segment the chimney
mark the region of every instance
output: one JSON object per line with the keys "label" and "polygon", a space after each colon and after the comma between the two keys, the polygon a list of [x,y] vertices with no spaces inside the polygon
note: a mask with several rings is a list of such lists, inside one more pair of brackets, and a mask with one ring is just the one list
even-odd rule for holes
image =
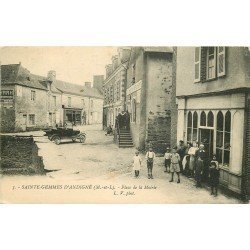
{"label": "chimney", "polygon": [[104,79],[104,75],[94,75],[93,78],[93,87],[97,89],[102,93],[103,91],[103,85]]}
{"label": "chimney", "polygon": [[53,83],[56,79],[56,71],[54,70],[50,70],[49,72],[48,70],[47,76],[47,80],[52,82]]}
{"label": "chimney", "polygon": [[85,87],[91,88],[91,82],[85,82]]}

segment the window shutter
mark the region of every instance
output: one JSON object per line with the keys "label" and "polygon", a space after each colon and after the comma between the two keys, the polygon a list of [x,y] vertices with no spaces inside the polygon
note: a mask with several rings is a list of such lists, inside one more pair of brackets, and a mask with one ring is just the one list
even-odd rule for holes
{"label": "window shutter", "polygon": [[195,65],[195,82],[199,82],[201,78],[201,47],[195,47],[195,60],[194,65],[195,63],[194,67]]}
{"label": "window shutter", "polygon": [[217,52],[217,71],[218,77],[223,76],[226,74],[225,63],[225,47],[218,47]]}

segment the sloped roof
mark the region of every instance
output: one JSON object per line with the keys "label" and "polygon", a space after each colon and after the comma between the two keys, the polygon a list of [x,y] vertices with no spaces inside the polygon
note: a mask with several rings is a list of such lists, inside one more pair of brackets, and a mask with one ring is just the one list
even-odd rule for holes
{"label": "sloped roof", "polygon": [[103,95],[100,93],[98,89],[94,88],[92,88],[76,84],[70,83],[64,81],[58,80],[57,80],[53,83],[55,87],[64,93],[65,93],[90,97],[93,97],[103,99]]}
{"label": "sloped roof", "polygon": [[23,68],[20,64],[10,64],[8,65],[1,65],[1,84],[5,84],[10,85],[16,84],[28,87],[39,89],[47,90],[47,88],[40,83],[40,81],[31,74],[30,73],[27,69]]}
{"label": "sloped roof", "polygon": [[173,48],[171,47],[162,47],[153,46],[149,47],[143,47],[144,51],[147,52],[158,52],[169,53],[173,53]]}
{"label": "sloped roof", "polygon": [[[11,85],[16,84],[33,88],[47,90],[45,82],[47,79],[46,77],[32,74],[26,69],[19,64],[11,64],[7,65],[1,65],[1,84],[7,84]],[[51,92],[61,93],[61,92],[70,94],[79,95],[85,97],[91,97],[103,99],[103,96],[97,88],[92,88],[59,80],[55,80],[51,86]]]}

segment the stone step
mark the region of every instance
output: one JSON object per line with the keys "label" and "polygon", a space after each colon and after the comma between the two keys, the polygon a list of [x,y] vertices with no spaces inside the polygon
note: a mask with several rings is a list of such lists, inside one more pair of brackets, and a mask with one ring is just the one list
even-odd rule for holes
{"label": "stone step", "polygon": [[119,145],[119,148],[132,148],[134,146],[132,145],[121,145],[123,146]]}

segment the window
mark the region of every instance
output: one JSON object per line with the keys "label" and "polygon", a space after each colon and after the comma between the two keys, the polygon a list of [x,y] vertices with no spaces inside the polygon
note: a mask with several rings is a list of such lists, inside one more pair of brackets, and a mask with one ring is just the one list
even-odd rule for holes
{"label": "window", "polygon": [[206,114],[203,110],[201,113],[200,120],[200,126],[206,126]]}
{"label": "window", "polygon": [[201,47],[196,47],[195,50],[195,82],[199,82],[200,80],[201,59]]}
{"label": "window", "polygon": [[218,47],[217,60],[217,70],[218,76],[224,76],[226,74],[225,67],[225,47]]}
{"label": "window", "polygon": [[212,112],[213,111],[209,111],[207,118],[207,126],[209,127],[213,127],[214,125],[214,116]]}
{"label": "window", "polygon": [[190,112],[189,110],[188,115],[187,120],[188,118],[187,125],[187,140],[188,142],[197,141],[198,137],[198,115],[196,111],[192,114],[191,110]]}
{"label": "window", "polygon": [[206,82],[204,81],[215,79],[215,78],[224,76],[226,73],[226,48],[224,47],[196,47],[195,49],[194,62],[194,69],[195,73],[194,78],[194,82]]}
{"label": "window", "polygon": [[36,92],[32,90],[31,91],[31,100],[34,101],[35,101],[36,97]]}
{"label": "window", "polygon": [[35,125],[35,115],[34,114],[30,114],[29,117],[29,125]]}
{"label": "window", "polygon": [[226,111],[225,118],[223,114],[220,110],[217,115],[217,124],[216,143],[216,152],[218,160],[219,163],[227,167],[229,166],[230,156],[230,147],[231,127],[231,115],[230,111]]}
{"label": "window", "polygon": [[191,142],[192,140],[192,114],[189,110],[188,115],[188,119],[187,126],[188,124],[187,129],[187,141]]}
{"label": "window", "polygon": [[136,101],[134,98],[132,101],[132,122],[136,122]]}
{"label": "window", "polygon": [[53,96],[53,104],[55,108],[57,105],[56,100],[56,96]]}
{"label": "window", "polygon": [[211,79],[215,78],[216,74],[216,48],[214,47],[208,47],[207,52],[207,79]]}
{"label": "window", "polygon": [[68,107],[71,107],[71,97],[68,97]]}
{"label": "window", "polygon": [[196,111],[195,111],[193,115],[193,134],[192,141],[197,141],[198,139],[198,115]]}
{"label": "window", "polygon": [[132,64],[132,84],[136,83],[135,82],[135,76],[136,68],[136,64]]}
{"label": "window", "polygon": [[[85,105],[85,101],[86,100],[82,99],[82,106],[84,109]],[[106,92],[106,91],[105,90],[105,92]]]}

